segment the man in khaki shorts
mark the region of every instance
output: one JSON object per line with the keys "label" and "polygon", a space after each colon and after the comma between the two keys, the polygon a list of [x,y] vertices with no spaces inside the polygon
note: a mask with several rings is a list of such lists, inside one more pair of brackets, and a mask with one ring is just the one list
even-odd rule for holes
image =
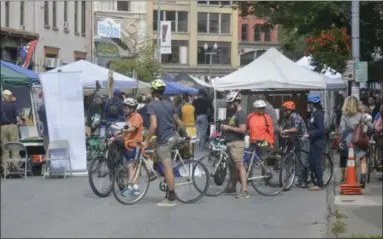
{"label": "man in khaki shorts", "polygon": [[227,140],[228,144],[227,144],[230,155],[233,160],[235,164],[232,174],[232,184],[227,191],[229,193],[236,193],[236,185],[239,175],[239,180],[241,184],[241,189],[235,198],[240,199],[250,198],[247,189],[247,175],[245,167],[243,162],[244,148],[245,146],[244,139],[247,128],[247,118],[245,113],[241,105],[241,95],[237,92],[230,92],[226,97],[226,102],[230,108],[234,108],[236,110],[233,116],[232,116],[228,125],[223,125],[223,129],[225,132],[225,136]]}
{"label": "man in khaki shorts", "polygon": [[168,186],[168,191],[163,201],[157,204],[160,206],[175,206],[176,195],[174,191],[175,184],[175,180],[172,167],[171,156],[172,149],[177,143],[179,137],[176,128],[176,123],[180,129],[183,125],[178,116],[172,103],[166,100],[162,96],[165,90],[166,84],[161,80],[154,80],[151,86],[153,98],[154,100],[148,105],[147,112],[150,116],[150,124],[149,131],[146,137],[146,143],[148,146],[153,135],[156,135],[156,155],[164,168],[165,180]]}

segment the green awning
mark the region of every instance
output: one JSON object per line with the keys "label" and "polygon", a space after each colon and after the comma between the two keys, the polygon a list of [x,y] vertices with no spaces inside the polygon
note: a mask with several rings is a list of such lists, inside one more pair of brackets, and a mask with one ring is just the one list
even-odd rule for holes
{"label": "green awning", "polygon": [[31,82],[30,78],[22,74],[2,65],[1,66],[0,73],[1,71],[0,77],[1,83],[3,86],[6,85],[27,85],[31,84]]}

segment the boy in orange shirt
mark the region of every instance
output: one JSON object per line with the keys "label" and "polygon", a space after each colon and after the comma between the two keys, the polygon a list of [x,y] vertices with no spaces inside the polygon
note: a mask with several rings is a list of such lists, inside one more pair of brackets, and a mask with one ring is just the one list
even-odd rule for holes
{"label": "boy in orange shirt", "polygon": [[126,118],[126,124],[128,128],[124,130],[124,139],[125,145],[127,149],[124,153],[129,173],[129,184],[127,188],[122,191],[122,195],[127,196],[136,195],[140,195],[139,189],[138,182],[132,182],[134,175],[134,163],[128,162],[136,160],[139,153],[139,150],[137,142],[143,142],[143,120],[141,116],[137,111],[138,102],[132,98],[126,98],[123,102],[124,107],[124,111]]}

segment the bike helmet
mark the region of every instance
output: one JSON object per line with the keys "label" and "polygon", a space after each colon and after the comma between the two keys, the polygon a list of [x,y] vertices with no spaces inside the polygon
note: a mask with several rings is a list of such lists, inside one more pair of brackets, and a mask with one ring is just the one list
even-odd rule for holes
{"label": "bike helmet", "polygon": [[231,93],[227,94],[226,99],[226,103],[231,103],[237,100],[241,100],[241,94],[240,96],[239,92],[229,92]]}
{"label": "bike helmet", "polygon": [[282,109],[291,110],[295,110],[296,108],[296,106],[294,102],[292,101],[287,101],[282,104]]}
{"label": "bike helmet", "polygon": [[130,107],[135,108],[139,105],[138,104],[137,100],[136,100],[132,98],[126,98],[125,100],[124,98],[123,104]]}
{"label": "bike helmet", "polygon": [[162,80],[158,79],[157,79],[153,81],[152,81],[151,85],[151,89],[156,92],[158,92],[162,94],[165,91],[166,85]]}
{"label": "bike helmet", "polygon": [[310,103],[314,103],[314,104],[322,102],[321,101],[319,96],[317,96],[309,95],[308,98],[308,102]]}
{"label": "bike helmet", "polygon": [[261,108],[265,108],[266,107],[266,103],[262,100],[256,100],[253,105],[253,107],[257,109]]}

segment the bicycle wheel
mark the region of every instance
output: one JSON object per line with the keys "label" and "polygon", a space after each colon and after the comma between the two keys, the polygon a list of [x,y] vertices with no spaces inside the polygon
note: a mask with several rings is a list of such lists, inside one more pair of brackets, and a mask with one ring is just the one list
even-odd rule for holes
{"label": "bicycle wheel", "polygon": [[[179,201],[183,203],[194,203],[198,201],[204,197],[209,187],[209,180],[210,182],[209,172],[205,165],[200,162],[196,160],[185,160],[177,162],[177,164],[173,169],[175,176],[175,188],[176,196]],[[192,189],[195,189],[196,193],[192,193]],[[189,198],[186,199],[185,200],[184,196]]]}
{"label": "bicycle wheel", "polygon": [[287,154],[283,156],[282,155],[281,164],[279,178],[279,184],[283,186],[284,191],[290,191],[294,183],[296,176],[296,158],[297,156],[293,153],[291,152]]}
{"label": "bicycle wheel", "polygon": [[[92,190],[97,196],[101,197],[105,197],[109,196],[112,190],[112,180],[113,180],[110,168],[107,161],[104,157],[97,157],[96,159],[92,161],[88,171],[88,178],[90,186]],[[96,185],[101,187],[97,189]],[[100,182],[97,181],[100,180]]]}
{"label": "bicycle wheel", "polygon": [[[149,177],[149,171],[144,163],[139,161],[137,162],[133,162],[126,164],[121,165],[117,171],[114,177],[113,184],[113,194],[117,201],[125,205],[131,205],[136,203],[144,197],[148,190],[150,182]],[[132,176],[130,173],[128,168],[131,166],[133,171]]]}
{"label": "bicycle wheel", "polygon": [[[232,175],[231,172],[233,165],[226,159],[219,160],[219,154],[212,153],[197,160],[205,165],[209,173],[210,181],[208,189],[206,193],[207,196],[216,196],[220,195],[226,191],[230,184]],[[215,171],[213,175],[214,169]]]}
{"label": "bicycle wheel", "polygon": [[248,179],[251,183],[252,187],[259,193],[264,196],[274,196],[278,194],[283,191],[284,187],[283,185],[279,184],[279,176],[280,172],[278,162],[275,158],[268,157],[263,160],[258,160],[254,161],[251,167],[249,174],[249,179]]}
{"label": "bicycle wheel", "polygon": [[[323,182],[323,186],[325,187],[330,183],[333,173],[333,162],[331,158],[327,153],[323,153],[322,156],[322,163],[323,177],[322,175]],[[310,172],[310,176],[312,181],[314,185],[317,185],[315,175],[313,172]]]}
{"label": "bicycle wheel", "polygon": [[374,169],[374,165],[375,167],[374,162],[375,158],[374,157],[374,148],[371,144],[368,150],[367,165],[367,183],[370,183],[371,175],[371,174]]}

